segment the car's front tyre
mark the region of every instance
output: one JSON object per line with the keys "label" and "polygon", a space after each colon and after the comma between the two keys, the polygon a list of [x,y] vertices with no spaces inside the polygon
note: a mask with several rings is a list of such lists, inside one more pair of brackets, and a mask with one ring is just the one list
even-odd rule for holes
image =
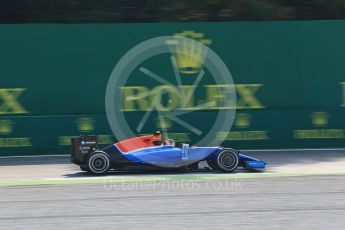
{"label": "car's front tyre", "polygon": [[217,157],[216,163],[218,167],[221,171],[229,173],[229,172],[233,172],[238,167],[239,163],[239,155],[235,150],[231,149],[224,149]]}
{"label": "car's front tyre", "polygon": [[101,151],[96,151],[91,154],[90,155],[87,160],[87,171],[92,174],[97,175],[102,175],[106,173],[110,168],[110,164],[109,157],[105,152]]}

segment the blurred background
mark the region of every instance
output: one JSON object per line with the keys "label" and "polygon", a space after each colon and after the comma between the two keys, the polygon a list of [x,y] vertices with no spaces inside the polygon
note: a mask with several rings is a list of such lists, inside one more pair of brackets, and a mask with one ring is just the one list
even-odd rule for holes
{"label": "blurred background", "polygon": [[[179,98],[174,87],[170,87],[154,80],[140,70],[142,66],[170,82],[175,82],[170,59],[173,55],[187,93],[205,63],[196,63],[180,56],[168,53],[147,59],[135,68],[124,84],[115,86],[123,99],[118,109],[124,114],[124,120],[119,121],[123,126],[111,129],[105,111],[105,93],[109,78],[116,64],[133,47],[146,40],[160,36],[183,36],[197,40],[211,49],[222,59],[231,73],[237,91],[237,113],[230,131],[214,133],[215,138],[224,139],[223,145],[241,149],[306,148],[334,148],[345,147],[345,68],[343,64],[345,53],[345,0],[335,0],[296,1],[290,0],[263,0],[259,1],[239,0],[160,1],[150,0],[115,1],[67,0],[56,1],[46,0],[1,0],[0,8],[0,155],[53,154],[69,154],[70,138],[82,134],[97,134],[101,144],[107,145],[117,141],[112,132],[126,127],[134,132],[128,136],[150,133],[156,130],[166,129],[178,143],[195,143],[212,129],[219,113],[231,109],[227,103],[230,99],[227,88],[215,80],[216,74],[204,68],[205,75],[190,100],[182,107],[178,105]],[[161,122],[153,112],[142,128],[138,125],[148,111],[153,98],[137,97],[143,92],[155,95],[165,94],[155,108],[167,112],[177,109],[196,112],[184,114],[179,122],[166,118]],[[216,100],[216,105],[203,109],[198,105]],[[229,117],[229,129],[232,122]]]}
{"label": "blurred background", "polygon": [[[258,225],[266,229],[344,229],[345,198],[345,154],[345,0],[86,0],[0,0],[0,200],[1,206],[0,229],[107,229],[115,224],[120,229],[152,229],[153,224],[156,229],[220,229],[258,229]],[[132,130],[134,136],[166,129],[177,144],[194,143],[207,135],[224,140],[221,146],[230,147],[267,162],[267,171],[263,173],[247,173],[240,170],[233,174],[224,174],[206,170],[188,173],[174,172],[112,172],[106,177],[92,178],[70,162],[71,137],[96,134],[101,146],[112,144],[117,140],[113,132],[126,130]],[[123,102],[116,105],[118,123],[109,122],[106,113],[105,97],[109,79],[114,68],[128,51],[142,42],[161,36],[170,36],[166,44],[155,44],[165,48],[166,53],[150,57],[150,53],[126,75],[120,75],[118,83],[110,86],[116,98]],[[202,63],[168,51],[176,36],[183,36],[197,41],[214,51],[224,63],[231,73],[234,84],[219,80],[220,75],[216,68],[210,69],[206,61]],[[236,116],[223,119],[225,131],[211,132],[221,112],[233,111],[234,96],[228,91],[236,89]],[[158,112],[168,114],[175,111],[183,112],[175,121],[166,116],[161,122]],[[193,92],[188,100],[177,92],[181,89],[186,93]],[[141,128],[140,125],[153,103],[154,107]],[[182,85],[176,86],[176,72],[181,76]],[[191,46],[194,55],[203,54]],[[203,78],[195,85],[201,71]],[[142,53],[127,63],[132,64]],[[174,57],[177,66],[172,69]],[[215,102],[206,107],[200,105]],[[156,95],[160,100],[153,101]]]}
{"label": "blurred background", "polygon": [[58,1],[50,0],[2,0],[0,3],[0,22],[5,23],[55,22],[66,23],[109,22],[182,22],[205,21],[213,22],[218,21],[271,20],[340,19],[345,17],[345,1],[341,0],[259,0],[255,1],[249,0],[193,0],[189,1],[183,0],[165,0],[161,1],[155,0],[101,0],[97,1],[87,0],[62,0]]}

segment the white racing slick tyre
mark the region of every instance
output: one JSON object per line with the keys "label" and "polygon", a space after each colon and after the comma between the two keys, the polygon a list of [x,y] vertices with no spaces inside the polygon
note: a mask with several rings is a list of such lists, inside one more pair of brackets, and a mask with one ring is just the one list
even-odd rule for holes
{"label": "white racing slick tyre", "polygon": [[218,167],[221,171],[229,173],[235,171],[239,164],[239,155],[235,150],[231,149],[224,149],[218,156],[216,162],[216,163]]}
{"label": "white racing slick tyre", "polygon": [[104,152],[100,151],[96,151],[91,154],[90,155],[87,160],[87,171],[92,174],[97,175],[102,175],[106,173],[110,168],[110,163],[108,155]]}

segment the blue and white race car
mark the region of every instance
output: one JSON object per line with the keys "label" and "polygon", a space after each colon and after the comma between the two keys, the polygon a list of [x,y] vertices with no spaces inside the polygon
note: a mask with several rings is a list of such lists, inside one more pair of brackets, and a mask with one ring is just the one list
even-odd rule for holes
{"label": "blue and white race car", "polygon": [[82,170],[97,175],[101,175],[106,173],[110,170],[126,170],[135,166],[144,169],[148,168],[163,169],[197,169],[200,162],[205,161],[213,169],[222,171],[228,173],[235,171],[239,166],[247,170],[256,171],[260,171],[265,170],[266,162],[239,153],[235,150],[229,148],[217,147],[191,147],[187,144],[182,144],[181,148],[175,147],[175,142],[171,139],[164,140],[158,131],[152,135],[134,137],[126,140],[120,141],[102,149],[99,149],[97,143],[97,136],[92,135],[86,136],[81,136],[77,138],[72,138],[72,148],[71,159],[72,163],[79,165]]}

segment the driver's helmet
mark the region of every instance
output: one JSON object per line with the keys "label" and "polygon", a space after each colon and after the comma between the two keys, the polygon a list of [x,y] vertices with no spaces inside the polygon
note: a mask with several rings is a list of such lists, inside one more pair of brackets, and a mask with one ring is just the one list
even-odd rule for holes
{"label": "driver's helmet", "polygon": [[169,140],[165,140],[165,145],[169,145],[175,147],[175,141],[172,139],[167,139]]}

